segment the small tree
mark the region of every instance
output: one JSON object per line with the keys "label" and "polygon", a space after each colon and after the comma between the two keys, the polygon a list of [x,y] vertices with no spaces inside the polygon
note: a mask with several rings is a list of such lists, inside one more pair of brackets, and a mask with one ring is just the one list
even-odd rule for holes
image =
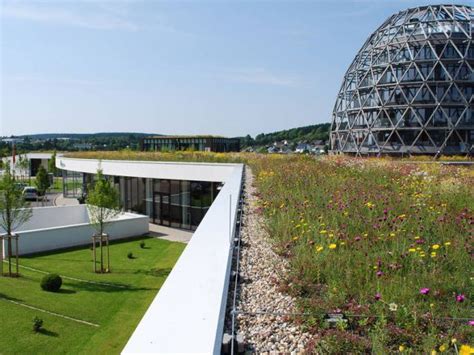
{"label": "small tree", "polygon": [[47,172],[45,168],[41,165],[40,166],[36,175],[36,179],[35,183],[39,193],[42,197],[46,192],[49,188],[51,184],[50,185],[50,180]]}
{"label": "small tree", "polygon": [[[110,271],[109,249],[108,236],[105,232],[107,224],[121,213],[120,206],[119,193],[111,183],[109,180],[104,177],[101,170],[99,169],[96,177],[95,184],[88,187],[88,192],[86,201],[91,223],[97,233],[93,237],[93,247],[94,269],[97,273],[96,266],[96,251],[97,239],[99,239],[100,253],[100,272],[102,273]],[[107,251],[107,268],[104,268],[103,245],[105,240]]]}
{"label": "small tree", "polygon": [[[8,267],[8,275],[13,276],[12,272],[11,261],[13,252],[12,243],[14,237],[17,241],[18,236],[14,235],[14,231],[31,218],[32,213],[29,207],[29,203],[24,200],[21,187],[16,183],[14,174],[12,172],[8,163],[6,163],[6,168],[3,175],[0,180],[0,228],[6,233],[1,242],[1,258],[3,259],[4,250],[3,239],[7,239]],[[18,273],[18,248],[16,248],[15,253],[17,264],[16,268]],[[3,276],[3,263],[2,261],[1,272]]]}
{"label": "small tree", "polygon": [[26,154],[24,155],[19,155],[18,158],[18,163],[17,161],[16,166],[19,170],[20,168],[20,174],[22,179],[28,177],[28,180],[30,180],[30,163]]}
{"label": "small tree", "polygon": [[54,175],[52,176],[56,176],[57,171],[56,164],[56,151],[54,151],[52,156],[51,157],[51,158],[48,162],[48,172],[52,174]]}

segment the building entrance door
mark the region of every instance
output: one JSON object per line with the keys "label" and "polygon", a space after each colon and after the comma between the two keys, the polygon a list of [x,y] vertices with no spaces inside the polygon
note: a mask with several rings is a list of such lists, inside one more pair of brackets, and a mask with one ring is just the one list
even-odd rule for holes
{"label": "building entrance door", "polygon": [[155,193],[153,201],[153,223],[162,225],[170,226],[170,194],[162,193]]}

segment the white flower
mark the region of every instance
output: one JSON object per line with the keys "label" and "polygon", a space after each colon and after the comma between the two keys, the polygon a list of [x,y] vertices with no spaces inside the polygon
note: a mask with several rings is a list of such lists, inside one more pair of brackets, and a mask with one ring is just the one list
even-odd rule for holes
{"label": "white flower", "polygon": [[389,310],[393,312],[396,312],[398,309],[398,305],[395,303],[390,303],[389,306]]}

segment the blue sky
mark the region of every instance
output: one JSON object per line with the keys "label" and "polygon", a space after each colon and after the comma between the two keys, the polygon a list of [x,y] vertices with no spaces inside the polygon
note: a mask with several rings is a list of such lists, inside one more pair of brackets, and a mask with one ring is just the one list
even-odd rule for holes
{"label": "blue sky", "polygon": [[170,134],[218,134],[228,136],[260,133],[330,121],[332,107],[344,73],[356,53],[368,36],[392,13],[428,2],[424,1],[204,1],[119,0],[115,1],[24,1],[0,0],[1,41],[0,64],[0,135],[25,134],[45,132],[73,132],[131,131]]}

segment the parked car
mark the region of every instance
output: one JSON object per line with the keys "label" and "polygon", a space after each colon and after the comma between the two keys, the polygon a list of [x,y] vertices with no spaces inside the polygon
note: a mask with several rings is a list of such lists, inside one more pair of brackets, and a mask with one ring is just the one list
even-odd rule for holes
{"label": "parked car", "polygon": [[26,183],[22,182],[18,182],[14,185],[16,185],[18,189],[24,190],[24,188],[28,186]]}
{"label": "parked car", "polygon": [[37,190],[36,187],[28,186],[23,189],[23,195],[25,200],[37,200],[39,195]]}

